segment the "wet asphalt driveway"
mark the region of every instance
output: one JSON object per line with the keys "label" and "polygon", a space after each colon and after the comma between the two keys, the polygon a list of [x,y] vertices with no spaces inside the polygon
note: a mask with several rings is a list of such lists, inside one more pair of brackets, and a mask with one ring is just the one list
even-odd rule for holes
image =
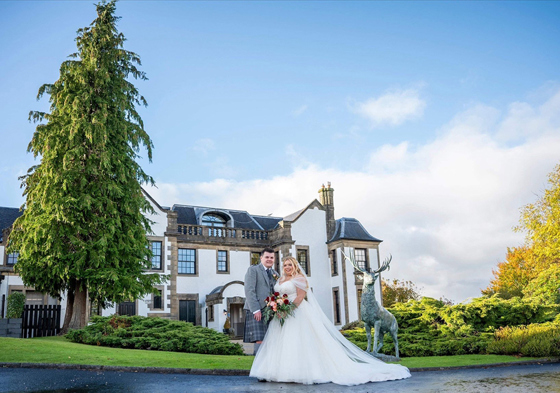
{"label": "wet asphalt driveway", "polygon": [[515,366],[492,368],[418,372],[413,372],[410,379],[377,383],[349,387],[327,384],[306,386],[297,384],[261,383],[252,378],[241,376],[221,376],[139,373],[107,371],[64,370],[13,368],[0,368],[0,392],[37,392],[47,393],[69,392],[84,393],[127,392],[148,393],[171,392],[307,392],[311,393],[344,392],[455,392],[463,393],[480,392],[505,392],[509,393],[526,392],[560,393],[560,363],[552,364]]}

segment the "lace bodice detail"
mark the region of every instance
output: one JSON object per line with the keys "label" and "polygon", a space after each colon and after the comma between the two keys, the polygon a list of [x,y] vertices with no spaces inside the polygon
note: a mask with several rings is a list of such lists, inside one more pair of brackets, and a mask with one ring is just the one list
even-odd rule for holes
{"label": "lace bodice detail", "polygon": [[279,292],[282,296],[282,294],[287,294],[290,301],[292,301],[297,297],[297,293],[296,286],[289,280],[282,283],[277,282],[274,287],[275,291]]}

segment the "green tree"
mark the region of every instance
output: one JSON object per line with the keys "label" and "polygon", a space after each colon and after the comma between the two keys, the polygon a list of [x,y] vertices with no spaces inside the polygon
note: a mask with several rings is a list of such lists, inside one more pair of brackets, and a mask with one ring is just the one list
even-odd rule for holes
{"label": "green tree", "polygon": [[533,297],[540,298],[545,303],[560,303],[560,264],[554,264],[543,270],[532,280],[528,284],[524,289],[523,292],[526,297]]}
{"label": "green tree", "polygon": [[154,183],[135,160],[143,147],[151,161],[153,146],[135,106],[147,103],[128,78],[146,80],[144,72],[139,71],[140,59],[136,54],[123,49],[125,37],[118,32],[115,1],[97,3],[97,17],[90,26],[78,30],[76,39],[78,51],[61,65],[59,79],[53,84],[45,84],[39,89],[38,99],[46,93],[50,96],[50,113],[30,112],[30,119],[39,122],[27,150],[41,160],[21,178],[26,198],[23,215],[17,219],[9,239],[9,250],[18,250],[20,255],[15,268],[27,285],[56,297],[67,291],[68,303],[63,329],[84,327],[86,321],[86,307],[88,299],[102,303],[130,300],[151,292],[155,284],[161,283],[162,277],[156,274],[145,274],[150,254],[146,234],[151,232],[150,222],[143,213],[154,211],[142,194],[141,183]]}
{"label": "green tree", "polygon": [[508,299],[515,297],[522,297],[524,290],[531,280],[532,280],[538,275],[541,268],[531,248],[525,246],[521,247],[508,248],[505,261],[498,263],[496,270],[493,270],[494,277],[487,288],[481,291],[483,295],[490,296],[497,294],[499,298]]}
{"label": "green tree", "polygon": [[522,208],[519,225],[513,230],[526,233],[525,245],[521,247],[509,248],[504,262],[498,263],[497,270],[493,271],[494,277],[489,286],[481,292],[486,296],[496,294],[505,299],[517,296],[531,297],[535,296],[550,302],[560,302],[560,276],[560,163],[548,176],[548,187],[535,203],[528,204]]}
{"label": "green tree", "polygon": [[558,164],[548,176],[548,187],[535,203],[524,206],[521,210],[520,225],[514,229],[526,233],[526,244],[530,245],[534,256],[539,262],[535,276],[524,291],[525,296],[536,296],[544,300],[558,303],[560,299],[559,295],[560,285],[560,164]]}
{"label": "green tree", "polygon": [[421,297],[419,290],[412,281],[406,281],[395,279],[392,280],[382,279],[382,292],[383,306],[387,308],[392,306],[396,303],[404,303],[410,300],[419,300]]}
{"label": "green tree", "polygon": [[534,253],[537,257],[548,261],[549,264],[560,262],[560,165],[559,163],[548,176],[549,188],[545,189],[544,195],[540,196],[536,202],[525,206],[521,210],[520,224],[514,230],[526,233],[526,243],[532,247]]}

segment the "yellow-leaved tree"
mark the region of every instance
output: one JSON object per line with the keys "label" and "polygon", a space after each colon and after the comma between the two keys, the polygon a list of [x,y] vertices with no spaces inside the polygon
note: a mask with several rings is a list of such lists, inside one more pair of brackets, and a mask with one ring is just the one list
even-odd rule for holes
{"label": "yellow-leaved tree", "polygon": [[560,303],[560,163],[548,176],[548,186],[535,202],[522,207],[519,225],[513,229],[518,232],[526,232],[525,245],[521,247],[509,248],[505,261],[498,264],[497,269],[493,271],[494,277],[489,286],[481,292],[486,295],[498,294],[501,298],[509,298],[515,296],[523,296],[528,297],[537,296],[548,302]]}

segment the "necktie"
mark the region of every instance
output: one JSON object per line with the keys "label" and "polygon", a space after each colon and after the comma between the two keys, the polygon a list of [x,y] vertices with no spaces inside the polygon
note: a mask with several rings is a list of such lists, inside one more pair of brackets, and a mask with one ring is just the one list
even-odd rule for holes
{"label": "necktie", "polygon": [[267,274],[269,279],[269,284],[271,292],[272,293],[274,292],[273,279],[272,273],[271,269],[266,269]]}

